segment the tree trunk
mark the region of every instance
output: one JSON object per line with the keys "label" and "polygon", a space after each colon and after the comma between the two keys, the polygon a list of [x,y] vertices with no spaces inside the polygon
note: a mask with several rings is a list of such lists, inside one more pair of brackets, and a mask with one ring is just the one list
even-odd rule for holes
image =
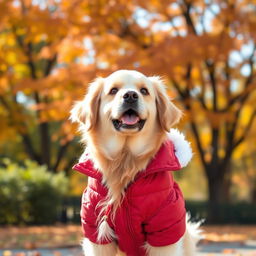
{"label": "tree trunk", "polygon": [[44,164],[49,168],[47,169],[51,170],[50,161],[50,156],[51,148],[49,132],[49,125],[47,122],[43,122],[39,124],[39,128],[41,143],[41,151],[40,149],[41,160],[42,164]]}
{"label": "tree trunk", "polygon": [[209,203],[208,212],[208,217],[207,222],[214,223],[219,223],[221,220],[221,215],[220,210],[221,204],[226,203],[224,202],[229,202],[230,189],[231,185],[230,181],[231,179],[230,174],[231,176],[231,169],[230,171],[231,166],[230,164],[231,158],[231,154],[229,158],[222,159],[222,161],[218,164],[213,162],[212,164],[205,167],[205,171],[207,175],[208,187],[208,205]]}
{"label": "tree trunk", "polygon": [[209,203],[207,220],[206,221],[210,223],[218,223],[220,220],[220,215],[219,208],[221,203],[223,203],[223,202],[224,180],[219,177],[212,177],[210,180],[208,177],[208,205]]}
{"label": "tree trunk", "polygon": [[231,202],[232,199],[230,194],[231,190],[232,182],[232,176],[231,172],[229,173],[230,170],[229,169],[226,175],[225,175],[223,183],[224,183],[223,186],[223,201],[227,202]]}
{"label": "tree trunk", "polygon": [[256,204],[256,181],[254,181],[253,186],[251,193],[251,202],[254,204]]}
{"label": "tree trunk", "polygon": [[256,205],[256,189],[253,189],[252,194],[252,203]]}

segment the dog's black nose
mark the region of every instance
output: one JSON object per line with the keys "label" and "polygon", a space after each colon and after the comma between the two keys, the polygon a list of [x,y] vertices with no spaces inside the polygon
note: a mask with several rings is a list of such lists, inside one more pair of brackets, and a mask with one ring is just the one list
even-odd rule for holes
{"label": "dog's black nose", "polygon": [[133,103],[137,102],[138,98],[138,94],[134,91],[130,91],[126,92],[123,96],[125,102],[129,103]]}

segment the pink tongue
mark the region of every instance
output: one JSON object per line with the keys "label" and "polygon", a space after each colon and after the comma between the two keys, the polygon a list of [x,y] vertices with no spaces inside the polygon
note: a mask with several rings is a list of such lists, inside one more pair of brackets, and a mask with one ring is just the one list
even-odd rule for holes
{"label": "pink tongue", "polygon": [[139,117],[135,115],[123,115],[121,119],[122,123],[129,125],[133,125],[137,123],[139,121]]}

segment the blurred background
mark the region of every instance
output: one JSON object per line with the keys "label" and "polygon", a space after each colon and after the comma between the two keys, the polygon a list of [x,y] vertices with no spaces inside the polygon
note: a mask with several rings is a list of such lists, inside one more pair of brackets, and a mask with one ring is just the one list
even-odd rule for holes
{"label": "blurred background", "polygon": [[105,76],[119,69],[135,69],[147,75],[159,75],[164,78],[170,96],[183,111],[184,116],[178,128],[184,132],[193,145],[194,159],[187,168],[175,174],[187,201],[187,207],[194,219],[205,218],[207,224],[256,224],[256,53],[256,2],[252,0],[147,0],[4,0],[0,0],[0,208],[0,225],[21,225],[28,224],[79,223],[80,197],[83,190],[86,186],[86,177],[73,171],[72,166],[78,159],[82,151],[76,126],[72,125],[68,119],[70,110],[74,101],[82,99],[88,85],[96,76]]}

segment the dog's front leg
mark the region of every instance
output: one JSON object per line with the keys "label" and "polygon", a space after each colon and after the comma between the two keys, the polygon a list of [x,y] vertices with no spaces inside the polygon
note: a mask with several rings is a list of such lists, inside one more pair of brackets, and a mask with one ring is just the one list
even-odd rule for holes
{"label": "dog's front leg", "polygon": [[149,256],[184,256],[183,251],[182,244],[182,240],[184,239],[182,239],[177,242],[177,243],[166,246],[156,247],[154,247],[148,244],[145,245],[145,250],[146,248],[147,254]]}
{"label": "dog's front leg", "polygon": [[195,224],[187,223],[187,227],[188,227],[184,235],[179,241],[174,244],[173,244],[166,246],[158,247],[154,247],[150,245],[147,243],[145,246],[146,251],[148,256],[196,256],[197,254],[196,249],[196,245],[201,238],[200,232],[201,232],[198,228],[199,224]]}
{"label": "dog's front leg", "polygon": [[117,246],[114,242],[107,244],[102,244],[104,245],[92,243],[89,239],[85,238],[84,238],[82,243],[83,251],[85,256],[115,256],[117,252]]}

